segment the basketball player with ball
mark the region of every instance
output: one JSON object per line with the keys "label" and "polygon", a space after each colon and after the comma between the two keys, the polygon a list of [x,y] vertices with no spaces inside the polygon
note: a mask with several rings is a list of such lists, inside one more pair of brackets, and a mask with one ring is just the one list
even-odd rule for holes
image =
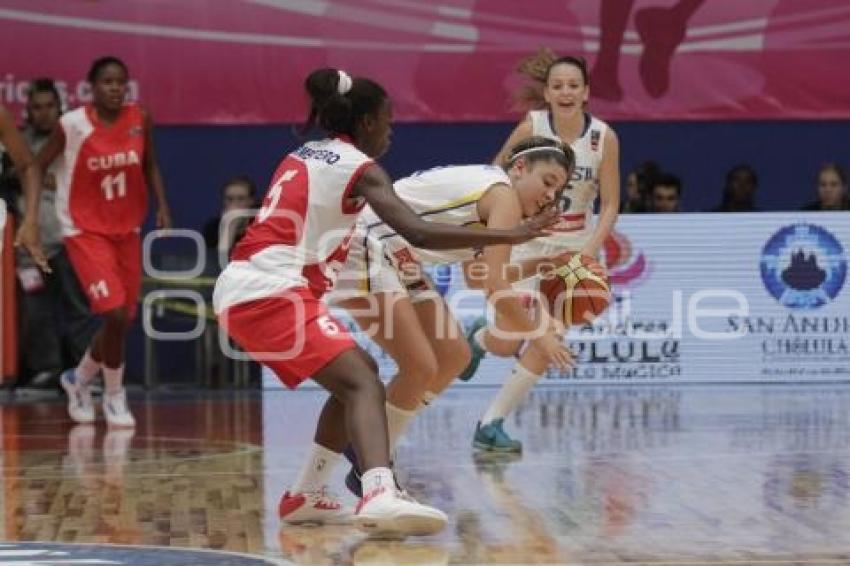
{"label": "basketball player with ball", "polygon": [[[543,300],[532,306],[530,314],[539,318],[539,308],[547,307],[566,326],[590,321],[607,307],[609,291],[604,269],[597,261],[599,251],[615,225],[619,207],[619,150],[617,136],[611,127],[586,111],[590,91],[588,70],[583,59],[568,56],[557,58],[545,49],[520,64],[519,71],[534,80],[533,84],[520,93],[520,99],[533,108],[512,132],[493,162],[503,163],[508,150],[519,140],[532,135],[544,136],[569,144],[575,153],[576,163],[570,183],[559,199],[560,221],[550,228],[552,235],[513,248],[511,262],[524,266],[521,273],[528,273],[535,264],[539,273],[548,269],[547,274],[519,281],[514,288],[538,293]],[[546,373],[549,363],[536,347],[526,346],[522,337],[506,337],[497,314],[494,321],[496,329],[488,329],[486,320],[480,319],[468,332],[473,355],[472,362],[458,378],[465,381],[471,379],[486,352],[505,357],[518,355],[518,361],[477,425],[473,441],[475,449],[498,452],[521,452],[523,444],[503,431],[504,419],[516,409],[534,385]],[[598,196],[600,204],[597,222],[592,226],[593,208]],[[469,285],[476,286],[470,275],[476,267],[468,263],[465,268]]]}

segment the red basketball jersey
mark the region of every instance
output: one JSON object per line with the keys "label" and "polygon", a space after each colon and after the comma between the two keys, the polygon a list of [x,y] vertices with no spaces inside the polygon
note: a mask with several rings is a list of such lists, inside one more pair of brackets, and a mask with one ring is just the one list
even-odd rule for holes
{"label": "red basketball jersey", "polygon": [[344,139],[327,139],[307,143],[284,158],[274,174],[271,185],[254,222],[232,252],[231,261],[219,278],[214,293],[214,304],[217,312],[239,303],[273,296],[286,289],[308,287],[318,297],[331,287],[346,258],[356,218],[365,202],[362,198],[352,198],[351,193],[361,174],[374,161]]}
{"label": "red basketball jersey", "polygon": [[64,236],[72,236],[84,231],[105,234],[123,234],[138,228],[146,217],[148,200],[144,172],[145,135],[143,114],[138,104],[125,104],[117,120],[111,124],[100,123],[95,108],[88,105],[67,113],[59,120],[65,136],[64,161],[58,169],[57,190],[57,209]]}

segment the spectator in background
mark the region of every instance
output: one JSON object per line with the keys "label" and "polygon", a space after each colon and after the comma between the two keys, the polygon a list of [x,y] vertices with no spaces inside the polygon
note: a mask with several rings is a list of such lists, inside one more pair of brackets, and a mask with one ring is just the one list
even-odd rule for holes
{"label": "spectator in background", "polygon": [[[43,273],[26,250],[19,248],[16,255],[17,274],[23,291],[21,302],[20,330],[22,358],[25,370],[30,373],[29,385],[40,387],[58,385],[58,376],[63,369],[75,366],[81,358],[96,329],[96,323],[65,252],[55,205],[56,191],[55,163],[47,169],[43,179],[43,189],[40,193],[38,223],[43,249],[51,269],[51,273]],[[61,99],[52,79],[40,78],[32,81],[27,95],[26,122],[22,135],[32,154],[38,153],[58,124],[61,113]],[[16,207],[20,212],[26,209],[26,196],[18,191]]]}
{"label": "spectator in background", "polygon": [[658,213],[672,213],[681,211],[681,182],[679,178],[671,174],[665,173],[661,173],[655,180],[652,189],[652,211]]}
{"label": "spectator in background", "polygon": [[729,170],[726,175],[726,181],[723,193],[723,200],[719,206],[711,210],[711,212],[753,212],[758,210],[755,206],[755,194],[758,182],[756,173],[749,165],[740,164]]}
{"label": "spectator in background", "polygon": [[[41,189],[42,177],[41,172],[7,109],[0,103],[0,144],[9,158],[9,167],[2,167],[0,186],[0,192],[6,201],[9,196],[3,187],[8,179],[7,173],[13,166],[21,183],[20,184],[27,195],[35,195]],[[47,260],[41,247],[37,224],[34,210],[26,210],[29,220],[21,224],[16,235],[15,246],[26,249],[39,267],[44,271],[50,270]]]}
{"label": "spectator in background", "polygon": [[817,185],[818,199],[802,208],[805,210],[820,211],[827,210],[850,210],[850,197],[848,197],[848,190],[847,177],[843,168],[836,163],[832,162],[823,165],[819,170],[817,178]]}
{"label": "spectator in background", "polygon": [[[253,214],[239,218],[233,221],[232,225],[228,227],[222,224],[222,219],[228,212],[253,209],[257,207],[256,198],[256,186],[253,180],[245,175],[237,175],[228,180],[221,188],[222,209],[220,215],[207,221],[203,229],[203,235],[208,249],[226,251],[228,254],[233,245],[241,239]],[[229,242],[223,242],[220,238],[227,232]]]}
{"label": "spectator in background", "polygon": [[653,161],[645,161],[629,173],[626,178],[626,197],[623,201],[621,209],[621,213],[642,213],[650,210],[650,204],[651,193],[655,178],[661,174],[660,166]]}

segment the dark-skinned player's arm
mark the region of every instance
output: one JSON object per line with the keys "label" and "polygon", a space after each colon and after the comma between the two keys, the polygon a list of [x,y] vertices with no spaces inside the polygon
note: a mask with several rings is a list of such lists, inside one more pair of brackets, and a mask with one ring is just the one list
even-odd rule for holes
{"label": "dark-skinned player's arm", "polygon": [[153,120],[148,110],[143,110],[145,138],[144,171],[146,182],[153,192],[157,202],[156,223],[157,228],[169,230],[172,226],[172,220],[169,206],[166,197],[164,185],[156,156],[156,153],[153,136]]}
{"label": "dark-skinned player's arm", "polygon": [[0,105],[0,142],[6,149],[10,156],[23,189],[25,198],[26,208],[22,222],[15,239],[15,246],[25,248],[37,265],[45,272],[50,272],[49,264],[41,246],[38,222],[38,210],[43,176],[23,138],[18,131],[11,116],[5,108]]}

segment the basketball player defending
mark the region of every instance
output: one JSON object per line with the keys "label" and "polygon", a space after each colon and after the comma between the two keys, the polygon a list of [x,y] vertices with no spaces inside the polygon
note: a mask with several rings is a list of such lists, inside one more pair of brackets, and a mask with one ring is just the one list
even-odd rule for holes
{"label": "basketball player defending", "polygon": [[222,328],[248,353],[271,368],[288,388],[294,388],[310,377],[331,394],[320,415],[312,449],[295,484],[283,495],[278,509],[285,522],[336,522],[347,518],[338,499],[326,490],[327,480],[344,447],[351,443],[363,468],[363,496],[356,509],[354,522],[367,531],[380,534],[430,534],[443,528],[447,517],[439,510],[420,504],[395,488],[389,465],[385,394],[372,358],[358,347],[341,323],[333,318],[320,298],[333,286],[336,274],[346,259],[356,219],[365,203],[393,230],[422,248],[448,249],[524,242],[543,233],[534,222],[508,230],[482,230],[423,221],[398,198],[385,171],[373,161],[387,150],[390,138],[391,104],[383,88],[370,79],[352,77],[341,71],[323,68],[308,76],[305,87],[311,101],[308,125],[317,123],[330,137],[303,145],[282,159],[254,222],[232,252],[231,261],[216,282],[213,300]]}

